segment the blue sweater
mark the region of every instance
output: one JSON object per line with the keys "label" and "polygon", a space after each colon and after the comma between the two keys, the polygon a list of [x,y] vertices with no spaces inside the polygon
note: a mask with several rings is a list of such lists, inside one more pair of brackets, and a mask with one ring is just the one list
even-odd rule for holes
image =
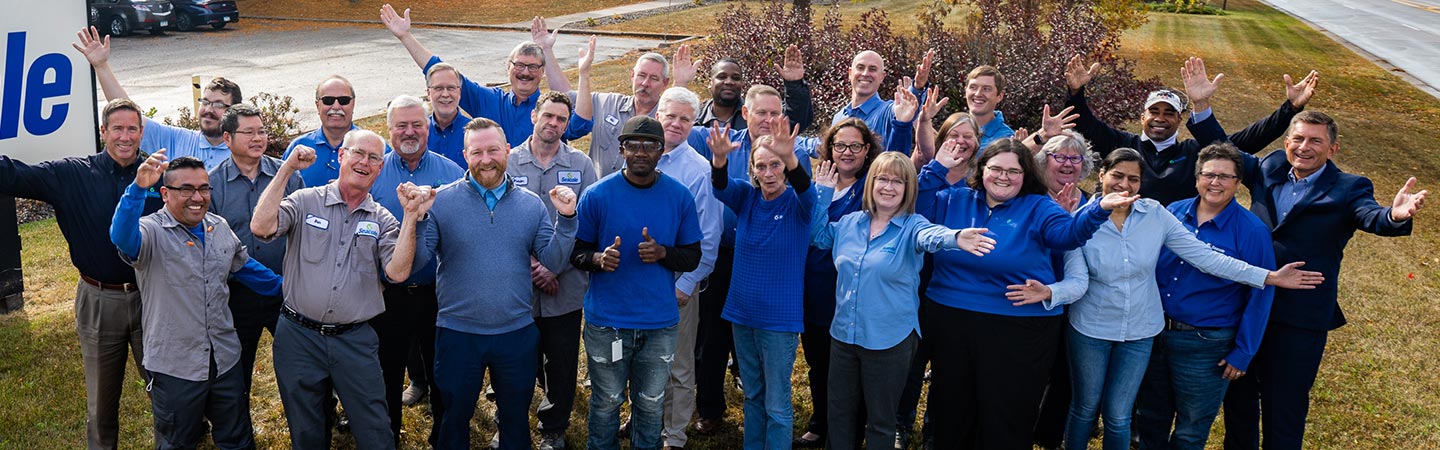
{"label": "blue sweater", "polygon": [[1051,261],[1051,251],[1065,251],[1080,247],[1094,234],[1108,217],[1109,212],[1099,207],[1099,202],[1092,202],[1076,212],[1073,218],[1045,194],[1021,195],[992,207],[988,206],[985,192],[959,184],[946,188],[945,176],[949,171],[937,161],[933,161],[920,171],[916,210],[932,222],[956,229],[984,227],[997,242],[994,251],[980,258],[968,252],[941,252],[934,255],[935,269],[926,293],[931,300],[949,307],[1005,316],[1054,316],[1062,314],[1062,309],[1047,310],[1039,303],[1015,307],[1005,297],[1008,285],[1025,283],[1026,279],[1034,279],[1046,285],[1056,282],[1056,274]]}
{"label": "blue sweater", "polygon": [[803,293],[806,255],[809,248],[809,222],[816,198],[813,192],[798,193],[790,186],[774,200],[765,200],[760,190],[744,179],[731,179],[723,188],[715,192],[716,197],[735,212],[737,219],[736,243],[731,282],[722,317],[733,323],[766,330],[797,333],[803,331]]}
{"label": "blue sweater", "polygon": [[492,210],[471,183],[465,178],[441,187],[427,218],[421,222],[424,232],[423,238],[418,238],[415,260],[417,269],[433,256],[438,257],[437,283],[438,311],[437,326],[467,333],[493,335],[516,330],[533,323],[531,298],[532,290],[530,259],[532,255],[553,272],[559,272],[572,250],[577,220],[560,216],[553,227],[543,200],[530,191],[509,186]]}

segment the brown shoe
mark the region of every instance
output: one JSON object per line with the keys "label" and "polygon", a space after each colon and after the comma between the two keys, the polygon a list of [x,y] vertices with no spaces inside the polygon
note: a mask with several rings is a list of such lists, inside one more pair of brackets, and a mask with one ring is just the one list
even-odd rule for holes
{"label": "brown shoe", "polygon": [[719,419],[712,419],[700,418],[695,424],[694,428],[697,433],[703,435],[712,435],[720,431],[724,424],[723,420]]}

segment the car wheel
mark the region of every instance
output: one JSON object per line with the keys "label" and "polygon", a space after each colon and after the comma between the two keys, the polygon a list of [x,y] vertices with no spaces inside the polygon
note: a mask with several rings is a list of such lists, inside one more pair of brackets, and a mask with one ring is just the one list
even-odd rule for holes
{"label": "car wheel", "polygon": [[127,35],[129,32],[129,24],[123,15],[116,15],[111,17],[109,21],[108,30],[110,35],[118,37]]}
{"label": "car wheel", "polygon": [[179,31],[192,31],[195,27],[194,19],[191,15],[182,13],[177,15],[176,20],[176,26]]}
{"label": "car wheel", "polygon": [[226,22],[218,22],[216,23],[212,23],[211,25],[213,29],[220,30],[225,28],[227,24]]}

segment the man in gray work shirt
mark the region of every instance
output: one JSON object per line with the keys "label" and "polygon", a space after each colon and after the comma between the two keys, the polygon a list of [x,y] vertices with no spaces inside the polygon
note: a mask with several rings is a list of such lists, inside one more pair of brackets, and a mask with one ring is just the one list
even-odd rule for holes
{"label": "man in gray work shirt", "polygon": [[[286,235],[284,302],[274,344],[275,373],[290,432],[292,448],[299,450],[328,448],[323,401],[333,387],[345,409],[359,449],[395,449],[384,397],[383,380],[378,358],[378,339],[367,321],[384,311],[381,282],[382,268],[391,259],[400,224],[391,213],[372,200],[369,191],[383,166],[385,143],[375,132],[359,129],[346,133],[339,148],[339,178],[324,185],[299,190],[281,200],[283,186],[274,182],[263,192],[251,223],[251,232],[263,241]],[[276,176],[285,179],[316,162],[314,148],[295,146]]]}

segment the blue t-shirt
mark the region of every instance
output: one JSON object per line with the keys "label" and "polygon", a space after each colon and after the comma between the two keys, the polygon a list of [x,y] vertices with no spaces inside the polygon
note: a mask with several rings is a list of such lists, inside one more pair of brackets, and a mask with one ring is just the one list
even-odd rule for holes
{"label": "blue t-shirt", "polygon": [[658,329],[678,324],[679,313],[674,294],[674,281],[678,274],[657,263],[645,264],[638,256],[638,245],[643,241],[641,228],[648,228],[649,236],[663,246],[679,246],[699,243],[703,239],[693,195],[683,184],[666,175],[660,175],[655,183],[647,187],[636,187],[625,178],[622,171],[606,176],[584,191],[579,201],[576,240],[595,243],[602,249],[613,244],[617,235],[621,241],[619,266],[615,272],[597,271],[590,274],[590,288],[584,299],[584,312],[587,322],[598,326],[631,329]]}

